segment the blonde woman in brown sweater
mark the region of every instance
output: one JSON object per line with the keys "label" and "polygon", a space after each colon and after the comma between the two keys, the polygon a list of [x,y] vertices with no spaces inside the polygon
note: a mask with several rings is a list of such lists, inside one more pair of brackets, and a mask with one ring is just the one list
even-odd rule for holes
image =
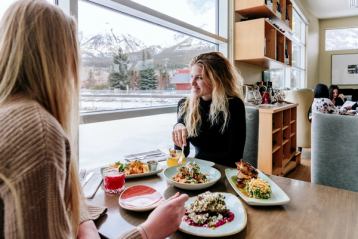
{"label": "blonde woman in brown sweater", "polygon": [[[78,69],[79,65],[76,24],[72,18],[65,15],[59,8],[41,0],[23,0],[15,3],[6,11],[0,24],[0,214],[0,220],[0,238],[100,238],[93,222],[88,220],[86,208],[81,195],[76,166],[76,154],[74,145],[78,124],[78,98],[79,86]],[[184,211],[183,205],[188,195],[176,195],[150,214],[147,221],[127,234],[124,238],[163,238],[177,229]],[[170,221],[170,226],[164,223]]]}

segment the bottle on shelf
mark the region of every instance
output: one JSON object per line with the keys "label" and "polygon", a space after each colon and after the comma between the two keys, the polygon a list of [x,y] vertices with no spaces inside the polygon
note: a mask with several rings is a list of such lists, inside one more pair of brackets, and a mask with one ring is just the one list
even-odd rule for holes
{"label": "bottle on shelf", "polygon": [[289,57],[288,50],[288,46],[289,45],[285,44],[285,54],[284,63],[288,65],[289,65],[290,60]]}
{"label": "bottle on shelf", "polygon": [[279,1],[277,1],[277,9],[276,14],[279,19],[281,19],[282,11],[281,10],[281,6]]}

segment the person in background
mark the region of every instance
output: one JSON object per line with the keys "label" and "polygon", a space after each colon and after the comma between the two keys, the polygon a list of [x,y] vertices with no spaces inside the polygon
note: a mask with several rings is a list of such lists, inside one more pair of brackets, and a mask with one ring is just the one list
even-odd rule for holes
{"label": "person in background", "polygon": [[177,122],[173,129],[172,135],[173,141],[177,149],[183,148],[186,156],[189,154],[189,142],[195,147],[195,157],[231,167],[235,167],[235,162],[239,161],[243,156],[246,133],[246,129],[245,108],[241,96],[242,89],[239,83],[238,77],[231,63],[219,52],[209,52],[197,56],[190,62],[191,72],[191,95],[179,101],[177,111],[178,115]]}
{"label": "person in background", "polygon": [[316,85],[314,91],[314,100],[311,108],[312,110],[312,112],[331,113],[336,114],[340,112],[338,110],[329,98],[329,92],[328,87],[324,84],[319,83],[319,84]]}
{"label": "person in background", "polygon": [[329,98],[335,106],[342,106],[344,103],[344,97],[339,91],[339,87],[336,85],[331,85],[329,88]]}
{"label": "person in background", "polygon": [[[44,0],[24,0],[13,3],[5,13],[0,24],[0,214],[0,233],[1,237],[12,238],[100,238],[93,222],[89,220],[87,209],[83,200],[76,164],[77,158],[75,143],[78,130],[79,64],[76,24],[73,18],[67,16],[57,7]],[[184,213],[184,203],[189,196],[176,194],[152,212],[146,222],[126,234],[123,238],[164,238],[176,230]]]}

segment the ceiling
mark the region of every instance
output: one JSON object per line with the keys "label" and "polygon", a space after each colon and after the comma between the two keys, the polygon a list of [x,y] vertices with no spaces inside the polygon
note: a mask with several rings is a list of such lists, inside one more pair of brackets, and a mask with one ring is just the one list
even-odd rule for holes
{"label": "ceiling", "polygon": [[307,7],[310,12],[316,17],[319,19],[332,18],[344,17],[353,16],[358,16],[358,8],[350,8],[349,5],[350,0],[301,0]]}

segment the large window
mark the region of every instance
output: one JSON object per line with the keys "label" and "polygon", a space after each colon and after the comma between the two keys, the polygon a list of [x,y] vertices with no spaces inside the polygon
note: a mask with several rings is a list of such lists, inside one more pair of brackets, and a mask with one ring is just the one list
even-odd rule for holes
{"label": "large window", "polygon": [[79,0],[78,7],[79,37],[81,49],[82,62],[81,77],[81,111],[82,119],[89,124],[80,124],[79,137],[80,168],[92,168],[120,160],[127,154],[157,149],[167,151],[169,147],[173,147],[171,136],[172,127],[176,120],[176,106],[179,99],[189,94],[190,90],[190,79],[189,62],[195,56],[201,53],[212,51],[222,51],[226,56],[227,42],[228,1],[220,0],[143,0],[125,1],[119,0],[111,1],[93,0],[89,1]]}
{"label": "large window", "polygon": [[203,29],[212,33],[217,33],[217,0],[169,0],[131,0],[133,1],[165,14],[195,26]]}
{"label": "large window", "polygon": [[286,77],[286,87],[293,88],[303,88],[305,80],[306,74],[306,31],[307,25],[304,21],[302,17],[300,16],[296,10],[294,10],[293,15],[293,43],[292,68],[290,73],[288,77]]}
{"label": "large window", "polygon": [[267,70],[265,75],[271,81],[274,88],[291,88],[289,89],[298,88],[303,88],[304,86],[306,74],[306,30],[307,26],[303,19],[298,13],[295,8],[293,12],[292,43],[292,67],[285,67],[282,69]]}
{"label": "large window", "polygon": [[128,1],[120,4],[114,1],[88,1],[80,0],[78,6],[79,33],[82,59],[81,80],[81,112],[87,115],[91,112],[101,112],[117,110],[125,111],[129,109],[168,106],[175,106],[180,98],[188,94],[190,89],[190,73],[188,65],[193,57],[201,53],[223,49],[222,45],[226,45],[227,40],[218,28],[219,13],[218,8],[219,1],[213,0],[203,2],[198,0],[188,1],[142,0]]}
{"label": "large window", "polygon": [[358,28],[344,28],[340,29],[326,29],[325,32],[325,49],[326,51],[347,50],[358,49]]}
{"label": "large window", "polygon": [[[171,131],[176,119],[176,106],[179,99],[189,93],[190,87],[190,74],[188,66],[190,60],[198,54],[211,51],[221,51],[227,56],[228,8],[228,0],[117,0],[47,0],[51,2],[56,2],[67,13],[71,12],[78,20],[78,30],[82,65],[80,70],[81,84],[81,116],[86,124],[81,124],[79,128],[79,152],[81,168],[90,168],[102,166],[121,159],[126,154],[155,149],[166,150],[172,146]],[[5,10],[14,0],[1,0],[0,9],[0,17]]]}

